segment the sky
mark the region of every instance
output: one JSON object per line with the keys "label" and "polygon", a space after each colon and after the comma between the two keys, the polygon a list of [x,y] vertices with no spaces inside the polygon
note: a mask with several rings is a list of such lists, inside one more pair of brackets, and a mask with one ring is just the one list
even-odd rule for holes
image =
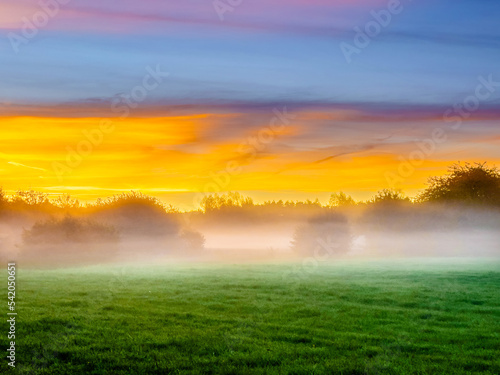
{"label": "sky", "polygon": [[108,0],[0,0],[0,184],[5,190],[32,189],[54,194],[70,193],[86,201],[134,189],[155,195],[183,209],[196,208],[200,192],[240,191],[260,201],[268,199],[327,199],[331,192],[344,191],[359,199],[366,199],[382,188],[398,188],[414,196],[432,175],[441,175],[453,162],[486,162],[500,166],[500,3],[492,0],[381,1],[269,0],[112,1]]}

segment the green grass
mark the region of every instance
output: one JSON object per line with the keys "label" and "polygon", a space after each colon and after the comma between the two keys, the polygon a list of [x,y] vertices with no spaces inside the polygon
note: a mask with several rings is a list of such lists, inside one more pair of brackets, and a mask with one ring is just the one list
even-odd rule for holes
{"label": "green grass", "polygon": [[[455,260],[437,261],[341,262],[334,264],[320,264],[318,268],[305,272],[301,265],[199,265],[95,268],[43,271],[17,268],[17,369],[9,369],[4,358],[1,371],[22,374],[352,374],[500,374],[500,262],[492,260]],[[7,326],[4,322],[3,346],[7,347]]]}

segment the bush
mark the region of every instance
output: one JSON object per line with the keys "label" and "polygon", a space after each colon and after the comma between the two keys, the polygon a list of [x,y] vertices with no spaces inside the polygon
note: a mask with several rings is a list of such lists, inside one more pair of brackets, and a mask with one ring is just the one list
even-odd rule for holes
{"label": "bush", "polygon": [[297,228],[292,243],[292,250],[301,255],[313,255],[323,257],[326,253],[330,256],[340,255],[348,253],[351,247],[352,238],[348,221],[346,216],[335,212],[331,212],[310,218],[306,224]]}
{"label": "bush", "polygon": [[137,192],[132,192],[111,197],[106,200],[99,200],[91,209],[95,218],[102,222],[111,223],[125,236],[144,237],[178,236],[180,230],[180,226],[176,219],[174,214],[167,213],[165,206],[156,198]]}
{"label": "bush", "polygon": [[190,230],[183,230],[180,235],[181,243],[182,241],[182,246],[187,253],[197,253],[203,250],[205,245],[205,237],[200,233],[196,231]]}
{"label": "bush", "polygon": [[111,259],[116,252],[119,239],[117,231],[112,227],[91,221],[67,216],[62,219],[53,218],[44,222],[38,222],[29,230],[25,230],[22,236],[22,258],[31,263],[61,264],[70,263],[92,263]]}
{"label": "bush", "polygon": [[31,230],[25,230],[23,236],[23,240],[26,244],[35,245],[48,243],[52,244],[67,243],[81,243],[104,242],[114,242],[118,240],[117,232],[114,228],[91,221],[78,219],[70,216],[67,216],[59,220],[53,218],[45,222],[39,222],[34,225]]}
{"label": "bush", "polygon": [[419,213],[418,207],[411,202],[411,200],[398,190],[388,189],[383,189],[376,194],[373,198],[366,203],[363,215],[359,218],[359,222],[364,225],[367,225],[373,229],[390,230],[413,230],[414,224],[414,215]]}

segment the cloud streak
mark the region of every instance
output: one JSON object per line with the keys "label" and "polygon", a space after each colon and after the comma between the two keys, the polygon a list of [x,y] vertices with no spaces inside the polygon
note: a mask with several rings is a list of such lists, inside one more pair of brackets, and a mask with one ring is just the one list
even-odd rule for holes
{"label": "cloud streak", "polygon": [[19,167],[27,168],[31,169],[36,170],[47,172],[47,169],[35,167],[30,166],[15,162],[9,161],[8,164],[13,165]]}

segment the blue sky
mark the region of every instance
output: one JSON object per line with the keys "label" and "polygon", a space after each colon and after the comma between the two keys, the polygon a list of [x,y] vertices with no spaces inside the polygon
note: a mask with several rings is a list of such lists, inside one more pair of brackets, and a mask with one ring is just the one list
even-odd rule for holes
{"label": "blue sky", "polygon": [[[191,196],[212,186],[213,173],[220,171],[229,160],[241,160],[242,174],[224,189],[254,193],[254,198],[307,197],[327,197],[331,191],[343,190],[363,200],[381,188],[392,187],[386,173],[394,173],[436,129],[444,129],[447,140],[439,145],[396,186],[413,195],[425,186],[428,176],[445,173],[447,166],[457,161],[500,163],[500,2],[484,0],[433,1],[329,0],[243,0],[240,5],[228,8],[226,0],[214,0],[231,10],[220,16],[211,0],[170,1],[42,0],[53,5],[50,17],[37,0],[5,0],[0,3],[0,176],[6,189],[31,188],[52,193],[66,190],[85,198],[134,188],[148,192],[172,191],[181,206],[193,209]],[[81,143],[82,131],[91,131],[101,118],[113,118],[117,129],[78,167],[60,179],[52,166],[65,163],[68,150]],[[265,146],[255,161],[239,154],[240,145],[266,129],[275,112],[285,108],[296,117]],[[150,68],[170,73],[121,119],[115,107],[148,79]],[[477,86],[483,94],[476,108],[460,116],[461,127],[453,128],[456,119],[442,117],[476,97]],[[379,28],[365,48],[355,44],[357,30]],[[387,25],[374,25],[374,13],[387,15],[388,9],[396,9]],[[25,22],[36,20],[47,23],[36,28],[36,35],[26,35]],[[359,48],[348,63],[342,48],[345,44]],[[494,82],[491,91],[484,86],[485,79]]]}
{"label": "blue sky", "polygon": [[[169,13],[169,2],[145,1],[145,7],[123,6],[111,2],[75,1],[61,7],[59,13],[15,54],[7,36],[12,32],[22,35],[13,18],[1,28],[1,42],[0,101],[10,103],[57,103],[108,98],[129,90],[143,77],[145,66],[159,64],[172,75],[170,84],[155,92],[149,99],[192,101],[209,99],[254,101],[269,100],[353,102],[450,103],[473,89],[478,75],[500,74],[498,63],[500,59],[500,4],[494,1],[423,1],[401,2],[402,13],[392,15],[392,21],[348,64],[340,48],[342,42],[354,45],[355,25],[362,29],[372,18],[371,12],[387,9],[387,2],[355,2],[350,5],[338,5],[334,2],[298,2],[242,3],[220,21],[210,2],[189,2],[190,6],[173,5]],[[21,3],[33,5],[24,12],[30,20],[37,10],[36,2],[26,1]],[[2,5],[8,9],[19,7],[19,2],[7,1]],[[157,15],[159,19],[139,19],[144,15]]]}

